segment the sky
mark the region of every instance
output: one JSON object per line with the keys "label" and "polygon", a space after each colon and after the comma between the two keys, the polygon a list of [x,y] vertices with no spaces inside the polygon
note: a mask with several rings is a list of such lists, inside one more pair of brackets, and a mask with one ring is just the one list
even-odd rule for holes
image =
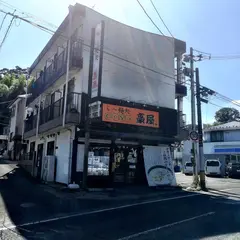
{"label": "sky", "polygon": [[[212,56],[240,54],[240,31],[238,31],[240,19],[240,0],[153,0],[162,17],[175,38],[186,41],[187,45],[187,54],[190,47],[213,54]],[[16,14],[21,15],[22,12],[31,14],[35,16],[33,18],[28,15],[28,19],[34,21],[54,30],[58,27],[67,14],[69,4],[80,3],[90,7],[94,7],[95,10],[109,17],[121,22],[150,32],[159,33],[158,31],[146,16],[138,4],[136,0],[26,0],[0,0],[0,9],[12,12],[17,8]],[[16,20],[0,51],[0,68],[12,68],[16,66],[29,67],[49,40],[51,35],[38,29],[22,21]],[[201,85],[206,86],[232,99],[240,100],[239,85],[239,75],[240,59],[233,60],[205,60],[201,62],[197,62],[194,66],[199,68]],[[239,107],[229,104],[220,100],[213,96],[210,101],[218,106],[210,104],[203,104],[202,108],[203,112],[202,116],[204,123],[210,123],[214,121],[214,113],[222,107],[228,106],[235,107],[240,111]],[[140,0],[140,1],[154,21],[165,34],[169,35],[167,31],[154,10],[151,4],[150,0]],[[191,119],[190,114],[190,95],[184,99],[184,111],[187,115],[187,122],[189,123]],[[5,22],[0,32],[0,39],[2,40],[7,27],[12,18],[8,17]],[[5,14],[0,14],[0,22],[3,18]]]}

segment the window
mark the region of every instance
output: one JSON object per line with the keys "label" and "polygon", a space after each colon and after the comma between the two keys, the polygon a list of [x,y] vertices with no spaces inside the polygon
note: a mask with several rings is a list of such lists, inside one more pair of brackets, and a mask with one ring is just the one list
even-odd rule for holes
{"label": "window", "polygon": [[188,161],[185,165],[187,166],[185,167],[193,167],[193,163],[189,162]]}
{"label": "window", "polygon": [[209,166],[213,167],[217,167],[221,164],[217,161],[207,161],[206,165]]}
{"label": "window", "polygon": [[224,138],[223,131],[212,131],[211,133],[210,131],[210,136],[211,142],[223,142],[224,140]]}
{"label": "window", "polygon": [[231,157],[230,162],[233,163],[240,163],[240,155],[231,155]]}
{"label": "window", "polygon": [[47,143],[47,155],[54,155],[54,149],[55,141],[51,141]]}
{"label": "window", "polygon": [[105,176],[109,175],[109,162],[110,150],[111,149],[107,148],[93,147],[95,148],[91,148],[89,152],[88,165],[88,175],[92,175]]}

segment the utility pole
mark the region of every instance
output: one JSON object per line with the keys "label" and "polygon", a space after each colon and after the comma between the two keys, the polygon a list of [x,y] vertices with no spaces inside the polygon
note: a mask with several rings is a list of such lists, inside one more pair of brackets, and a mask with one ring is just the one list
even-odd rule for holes
{"label": "utility pole", "polygon": [[90,124],[89,107],[91,96],[92,86],[93,66],[94,49],[95,35],[95,28],[92,28],[91,37],[90,57],[89,63],[89,67],[88,86],[88,93],[86,99],[86,110],[85,115],[86,113],[85,120],[85,139],[84,154],[83,173],[83,180],[82,185],[83,189],[87,189],[87,183],[88,167],[88,163],[90,139]]}
{"label": "utility pole", "polygon": [[[191,46],[190,51],[190,67],[191,75],[190,73],[191,87],[191,114],[192,128],[192,132],[195,132],[196,130],[196,119],[195,100],[195,93],[194,74],[194,68],[193,49]],[[197,156],[196,152],[197,148],[196,141],[192,141],[192,148],[193,166],[193,187],[197,187],[198,183],[198,177],[197,160]]]}
{"label": "utility pole", "polygon": [[199,69],[197,68],[195,69],[196,75],[196,91],[197,107],[198,125],[199,146],[199,152],[200,178],[200,182],[199,184],[201,189],[204,190],[206,189],[205,177],[204,164],[203,145],[203,137],[202,122],[201,103],[201,97],[200,86],[199,73]]}

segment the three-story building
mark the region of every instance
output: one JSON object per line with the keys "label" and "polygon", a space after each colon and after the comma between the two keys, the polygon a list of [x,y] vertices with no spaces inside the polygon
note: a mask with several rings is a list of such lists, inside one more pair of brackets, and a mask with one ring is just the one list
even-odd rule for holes
{"label": "three-story building", "polygon": [[[56,155],[55,174],[54,178],[56,182],[67,184],[71,182],[82,182],[85,137],[86,129],[90,134],[89,159],[88,168],[88,186],[104,186],[114,183],[142,183],[146,180],[143,159],[143,150],[145,145],[156,146],[163,145],[167,146],[177,140],[177,112],[175,108],[175,97],[186,95],[186,87],[175,82],[175,59],[183,54],[186,49],[186,43],[176,39],[147,32],[122,24],[80,4],[70,6],[68,15],[34,62],[30,68],[30,74],[36,78],[28,90],[31,95],[27,101],[27,116],[25,122],[24,140],[28,142],[28,152],[29,160],[32,164],[32,174],[41,179],[44,155]],[[89,130],[86,126],[88,107],[90,107]]]}

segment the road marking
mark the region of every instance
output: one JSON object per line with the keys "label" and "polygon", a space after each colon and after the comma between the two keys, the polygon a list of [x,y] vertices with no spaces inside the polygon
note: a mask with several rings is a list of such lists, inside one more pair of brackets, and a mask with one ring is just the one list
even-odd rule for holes
{"label": "road marking", "polygon": [[39,224],[44,223],[52,222],[76,217],[83,216],[100,213],[112,211],[137,206],[154,203],[175,200],[179,199],[192,197],[202,195],[199,193],[195,193],[186,195],[183,196],[179,196],[162,199],[158,199],[149,201],[139,202],[137,203],[124,205],[116,207],[108,208],[86,212],[71,214],[63,216],[52,218],[36,221],[25,223],[17,225],[12,225],[0,228],[0,231],[5,231],[11,229],[15,229],[15,228],[28,226],[35,225]]}
{"label": "road marking", "polygon": [[120,240],[127,240],[136,238],[146,234],[160,230],[165,228],[172,227],[179,224],[195,220],[200,218],[209,216],[215,214],[215,212],[209,212],[207,213],[190,218],[175,222],[161,226],[159,226],[159,227],[147,230],[134,234],[121,238],[117,239]]}

